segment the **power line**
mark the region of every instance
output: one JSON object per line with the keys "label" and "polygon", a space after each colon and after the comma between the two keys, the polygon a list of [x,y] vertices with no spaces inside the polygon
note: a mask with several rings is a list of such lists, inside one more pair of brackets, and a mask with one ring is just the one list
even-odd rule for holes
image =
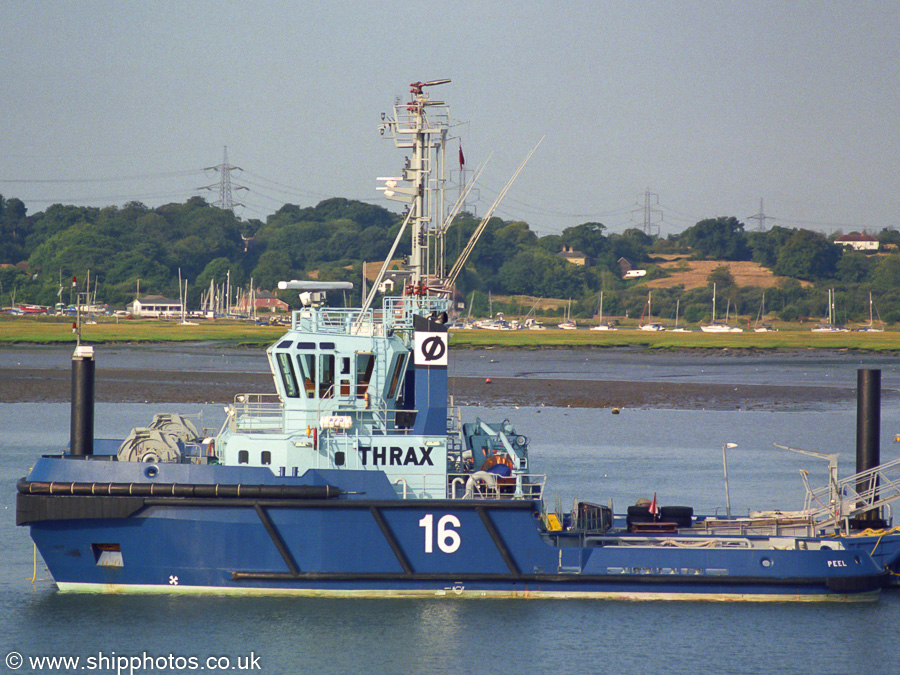
{"label": "power line", "polygon": [[19,184],[69,184],[92,183],[119,182],[131,180],[148,180],[162,178],[184,177],[188,176],[202,174],[201,170],[185,170],[187,171],[170,172],[151,174],[146,174],[128,175],[99,178],[73,178],[51,179],[4,179],[0,178],[0,183]]}
{"label": "power line", "polygon": [[92,197],[88,198],[82,197],[75,198],[71,197],[42,198],[36,199],[31,198],[23,199],[27,204],[93,204],[100,203],[101,206],[109,206],[110,202],[131,201],[139,201],[143,199],[173,199],[185,197],[189,197],[195,192],[192,190],[179,191],[181,192],[149,193],[133,193],[122,195],[112,195]]}

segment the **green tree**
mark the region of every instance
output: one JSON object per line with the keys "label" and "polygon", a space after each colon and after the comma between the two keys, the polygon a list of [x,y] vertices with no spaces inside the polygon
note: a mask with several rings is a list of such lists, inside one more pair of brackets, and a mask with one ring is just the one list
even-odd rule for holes
{"label": "green tree", "polygon": [[795,231],[779,252],[774,270],[776,274],[808,280],[826,279],[831,278],[835,275],[837,263],[841,256],[842,251],[840,247],[828,241],[823,235],[802,229]]}
{"label": "green tree", "polygon": [[629,228],[621,234],[611,234],[608,239],[609,245],[603,263],[608,269],[618,271],[618,260],[623,257],[635,264],[645,261],[653,242],[653,237],[636,228]]}
{"label": "green tree", "polygon": [[288,253],[276,250],[270,250],[265,252],[260,256],[259,261],[252,273],[254,285],[262,289],[271,290],[276,288],[279,281],[287,281],[295,276]]}
{"label": "green tree", "polygon": [[781,248],[794,234],[795,230],[778,226],[774,226],[771,230],[763,232],[752,232],[747,234],[748,242],[752,252],[752,260],[772,269],[776,265],[778,253]]}
{"label": "green tree", "polygon": [[519,252],[526,249],[535,248],[538,244],[538,238],[530,229],[527,223],[518,221],[510,223],[498,228],[494,234],[494,245],[501,248],[504,252],[504,258],[509,259]]}
{"label": "green tree", "polygon": [[743,224],[733,217],[718,217],[720,218],[702,220],[682,233],[681,238],[696,254],[704,259],[746,260],[750,259],[750,250]]}
{"label": "green tree", "polygon": [[608,239],[604,234],[605,226],[597,222],[589,222],[563,230],[562,237],[562,243],[593,258],[598,258],[605,252],[608,245]]}
{"label": "green tree", "polygon": [[888,245],[900,246],[900,231],[894,228],[886,228],[888,227],[882,229],[878,236],[878,240],[882,248]]}
{"label": "green tree", "polygon": [[880,259],[872,273],[872,282],[875,288],[882,291],[895,291],[900,285],[900,254],[893,254]]}
{"label": "green tree", "polygon": [[31,230],[31,225],[27,216],[27,209],[21,200],[14,198],[7,200],[0,194],[0,262],[14,264],[25,260],[27,256],[26,240]]}
{"label": "green tree", "polygon": [[857,251],[843,251],[841,256],[836,265],[836,275],[839,280],[850,283],[858,283],[864,281],[868,276],[875,265],[876,261],[873,257]]}
{"label": "green tree", "polygon": [[717,267],[708,275],[707,280],[709,285],[716,284],[717,288],[724,289],[734,286],[734,278],[728,266],[723,265]]}
{"label": "green tree", "polygon": [[241,287],[245,282],[243,271],[240,266],[228,260],[227,258],[221,257],[213,260],[209,262],[194,283],[194,287],[200,289],[208,287],[211,281],[218,285],[226,283],[226,280],[230,278],[232,288]]}

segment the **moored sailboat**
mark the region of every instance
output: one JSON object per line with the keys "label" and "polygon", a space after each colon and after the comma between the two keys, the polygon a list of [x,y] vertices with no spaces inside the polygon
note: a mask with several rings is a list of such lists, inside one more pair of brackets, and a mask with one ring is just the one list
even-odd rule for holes
{"label": "moored sailboat", "polygon": [[653,321],[652,316],[652,307],[651,303],[652,297],[652,291],[648,291],[648,297],[646,305],[646,321],[643,313],[640,320],[638,328],[644,331],[664,331],[665,327],[658,323]]}
{"label": "moored sailboat", "polygon": [[571,297],[568,302],[564,320],[558,324],[558,328],[565,330],[573,330],[577,329],[577,325],[575,319],[571,317]]}
{"label": "moored sailboat", "polygon": [[600,292],[598,315],[599,313],[599,316],[597,325],[590,328],[590,330],[599,331],[606,331],[617,330],[616,326],[610,322],[604,322],[603,317],[603,291]]}
{"label": "moored sailboat", "polygon": [[701,331],[707,333],[732,333],[743,332],[742,328],[727,324],[727,310],[726,313],[726,318],[725,322],[719,322],[715,320],[716,310],[716,284],[714,281],[713,285],[712,308],[711,322],[700,327]]}
{"label": "moored sailboat", "polygon": [[849,329],[835,321],[835,306],[834,289],[828,289],[828,293],[826,317],[826,323],[820,323],[811,329],[812,332],[823,333],[848,332]]}
{"label": "moored sailboat", "polygon": [[754,332],[760,333],[767,332],[777,332],[777,329],[773,326],[765,321],[765,292],[763,292],[761,302],[760,308],[754,328]]}

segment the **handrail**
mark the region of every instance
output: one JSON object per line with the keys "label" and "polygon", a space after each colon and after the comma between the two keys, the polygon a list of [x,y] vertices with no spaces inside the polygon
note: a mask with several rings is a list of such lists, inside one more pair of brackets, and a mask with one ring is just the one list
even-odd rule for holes
{"label": "handrail", "polygon": [[407,497],[408,484],[405,478],[399,478],[395,483],[396,486],[402,484],[403,488],[402,497],[406,501]]}
{"label": "handrail", "polygon": [[[498,481],[496,486],[490,485],[483,495],[476,491],[468,491],[469,483],[475,479],[474,473],[466,473],[448,472],[447,499],[487,499],[516,500],[540,500],[543,495],[547,477],[547,474],[517,474],[511,478],[515,479],[514,483],[505,484]],[[461,485],[464,489],[461,495],[457,487]]]}
{"label": "handrail", "polygon": [[[891,461],[839,480],[835,484],[815,489],[811,489],[806,481],[807,492],[804,507],[818,524],[825,527],[836,526],[851,518],[855,518],[867,512],[876,510],[888,505],[900,498],[900,458]],[[859,491],[860,485],[868,486]]]}

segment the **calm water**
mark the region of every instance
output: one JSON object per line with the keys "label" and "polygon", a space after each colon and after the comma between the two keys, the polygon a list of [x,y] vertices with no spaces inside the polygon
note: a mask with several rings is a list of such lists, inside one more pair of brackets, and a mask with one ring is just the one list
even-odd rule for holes
{"label": "calm water", "polygon": [[[0,657],[14,650],[26,655],[97,656],[227,656],[232,664],[253,653],[263,673],[423,673],[427,672],[642,673],[900,673],[900,592],[886,593],[877,604],[828,606],[562,601],[346,600],[63,595],[56,593],[39,561],[38,582],[32,585],[32,547],[25,529],[14,527],[15,484],[39,453],[67,443],[68,404],[0,404],[0,571]],[[611,498],[618,509],[656,491],[661,504],[685,504],[699,511],[723,510],[722,444],[738,443],[727,455],[732,508],[737,514],[752,508],[799,507],[804,496],[799,470],[809,470],[814,486],[825,481],[825,462],[777,450],[773,442],[842,454],[841,475],[853,473],[856,411],[811,408],[791,413],[625,410],[617,417],[603,410],[474,407],[464,410],[464,418],[509,419],[531,440],[533,469],[550,474],[547,499],[569,505],[574,497],[605,503]],[[485,367],[515,374],[528,370],[538,375],[618,369],[609,379],[654,378],[653,372],[687,381],[779,382],[787,374],[811,382],[855,383],[856,360],[834,360],[827,368],[812,360],[798,361],[640,356],[634,364],[587,355],[579,367],[577,353],[496,354],[484,359],[475,351],[458,359],[454,374],[482,375]],[[97,404],[97,436],[122,434],[168,406]],[[196,363],[260,362],[239,350],[214,354],[201,350],[184,358],[161,351],[154,356],[193,368]],[[900,455],[892,436],[900,430],[900,407],[890,399],[883,408],[882,460]],[[215,426],[223,411],[217,405],[184,410],[203,413],[206,426]],[[114,358],[133,365],[150,356],[124,350]],[[885,387],[897,379],[895,362],[885,361]],[[0,358],[31,358],[18,352],[0,352]],[[135,672],[189,672],[174,669]],[[69,367],[65,353],[59,367]]]}

